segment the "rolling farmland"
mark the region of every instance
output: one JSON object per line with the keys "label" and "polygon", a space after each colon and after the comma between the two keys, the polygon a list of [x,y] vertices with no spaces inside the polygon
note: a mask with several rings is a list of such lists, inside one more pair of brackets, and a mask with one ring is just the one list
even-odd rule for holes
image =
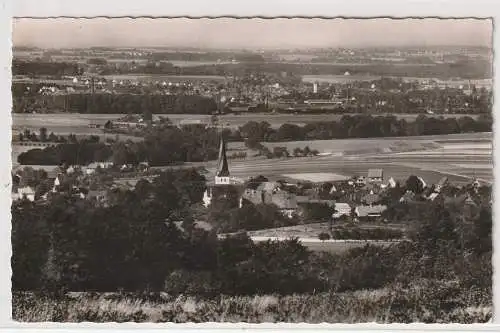
{"label": "rolling farmland", "polygon": [[[330,140],[265,143],[271,149],[276,146],[286,146],[291,152],[295,147],[316,149],[326,156],[272,160],[251,158],[246,160],[231,160],[230,165],[231,173],[235,176],[245,178],[261,174],[274,179],[278,178],[300,180],[326,179],[334,177],[350,177],[356,175],[366,175],[368,168],[383,168],[385,177],[391,177],[401,181],[406,179],[412,174],[423,177],[427,182],[436,182],[445,174],[453,181],[459,183],[469,182],[471,178],[477,178],[486,182],[493,182],[492,141],[492,133],[471,133],[451,135],[412,137]],[[108,120],[116,119],[123,115],[51,114],[13,114],[13,129],[19,131],[25,129],[37,130],[42,126],[59,135],[72,133],[84,135],[103,133],[100,129],[88,128],[90,123],[103,123]],[[266,114],[253,115],[252,114],[220,116],[220,123],[240,126],[249,121],[267,121],[276,126],[291,121],[295,123],[338,119],[342,115],[300,115]],[[175,124],[185,119],[201,119],[208,122],[210,116],[196,115],[167,115]],[[243,142],[233,142],[228,145],[229,150],[245,150]],[[206,166],[209,172],[214,172],[215,162],[192,163],[197,166]],[[20,149],[13,148],[13,160],[16,161]],[[416,115],[397,115],[412,117]],[[105,135],[115,137],[114,133]]]}
{"label": "rolling farmland", "polygon": [[[115,120],[125,115],[121,114],[77,114],[73,113],[57,114],[24,114],[12,113],[13,129],[20,130],[26,128],[33,130],[37,130],[42,126],[46,127],[49,131],[60,134],[84,134],[101,133],[100,129],[93,129],[88,127],[89,124],[99,124],[103,125],[107,120]],[[223,115],[219,117],[219,123],[227,127],[235,127],[242,126],[250,121],[266,121],[273,127],[278,127],[285,123],[302,125],[313,122],[334,121],[340,120],[343,114],[290,114],[258,113],[260,114]],[[154,115],[157,120],[161,116],[169,118],[175,124],[179,124],[183,121],[199,121],[205,124],[209,124],[211,115],[176,114]],[[397,114],[396,117],[400,119],[413,120],[419,115],[414,114]],[[465,115],[456,115],[450,114],[442,116],[449,117],[459,117]],[[474,115],[468,115],[474,118],[478,117]]]}
{"label": "rolling farmland", "polygon": [[[384,177],[404,181],[412,174],[422,177],[429,183],[435,183],[442,177],[446,175],[451,181],[459,184],[469,182],[473,177],[488,183],[493,183],[492,138],[491,133],[467,134],[395,138],[326,140],[278,143],[265,143],[271,146],[286,146],[290,150],[296,147],[303,147],[308,145],[312,148],[331,155],[302,158],[294,158],[275,160],[230,161],[230,167],[232,175],[244,178],[261,174],[274,179],[286,179],[293,175],[298,181],[301,173],[309,177],[316,173],[323,177],[329,173],[348,177],[358,175],[366,175],[368,168],[380,168],[384,170]],[[209,162],[207,169],[212,173],[215,165]],[[228,146],[233,149],[238,149],[238,143]]]}

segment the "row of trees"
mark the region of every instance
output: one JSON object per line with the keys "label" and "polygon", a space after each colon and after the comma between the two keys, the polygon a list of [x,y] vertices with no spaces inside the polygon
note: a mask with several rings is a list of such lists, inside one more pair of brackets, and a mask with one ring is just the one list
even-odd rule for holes
{"label": "row of trees", "polygon": [[100,142],[99,137],[95,136],[78,140],[74,136],[70,136],[71,141],[42,149],[34,149],[21,153],[18,157],[18,163],[26,165],[59,165],[64,163],[71,165],[85,165],[91,163],[111,160],[117,166],[128,164],[136,165],[142,162],[147,162],[152,166],[161,166],[189,162],[198,162],[216,159],[218,151],[219,135],[215,128],[206,128],[200,125],[188,125],[180,127],[168,125],[153,129],[147,133],[143,141],[137,142]]}
{"label": "row of trees", "polygon": [[238,133],[233,134],[234,139],[239,136],[252,143],[265,141],[269,142],[290,141],[354,138],[388,137],[405,136],[433,135],[478,132],[487,132],[492,130],[493,120],[491,116],[481,116],[476,120],[468,116],[457,118],[449,118],[427,117],[423,115],[418,116],[414,121],[408,121],[391,116],[351,115],[345,115],[338,121],[330,121],[309,123],[303,126],[285,123],[276,129],[266,122],[251,121],[240,127]]}
{"label": "row of trees", "polygon": [[[52,132],[48,132],[47,128],[41,127],[39,130],[38,135],[36,132],[26,129],[18,135],[18,140],[22,142],[23,141],[41,142],[60,143],[77,143],[78,141],[76,135],[72,134],[65,136],[61,135],[57,135]],[[92,135],[88,137],[88,141],[93,142],[99,142],[99,136]]]}
{"label": "row of trees", "polygon": [[18,159],[18,163],[25,165],[60,165],[64,164],[73,165],[85,165],[97,161],[107,161],[115,154],[112,146],[101,142],[99,142],[99,137],[92,138],[86,138],[81,140],[73,139],[68,143],[64,143],[54,146],[47,147],[43,149],[32,149],[26,152],[19,154]]}
{"label": "row of trees", "polygon": [[13,113],[36,112],[42,113],[58,111],[63,112],[105,114],[128,114],[146,110],[154,114],[212,114],[218,109],[214,100],[207,97],[196,95],[171,95],[123,94],[97,94],[93,95],[86,93],[77,93],[51,96],[35,95],[26,96],[24,93],[13,98]]}
{"label": "row of trees", "polygon": [[[12,207],[13,286],[14,290],[135,291],[167,291],[171,293],[191,293],[197,295],[291,293],[351,290],[378,288],[397,281],[405,283],[417,278],[458,280],[461,284],[478,286],[491,291],[492,216],[490,207],[481,207],[479,214],[463,220],[465,216],[442,204],[428,203],[409,234],[411,241],[384,248],[373,246],[355,249],[340,254],[312,253],[296,241],[254,243],[244,235],[218,241],[216,234],[193,228],[192,207],[201,200],[204,189],[204,179],[193,170],[167,171],[149,185],[144,182],[136,190],[123,192],[112,207],[96,207],[85,201],[71,199],[63,196],[55,198],[49,206],[22,202]],[[268,216],[245,210],[236,220],[255,225],[263,225],[260,221]],[[175,221],[181,221],[182,229],[177,228]],[[463,225],[469,226],[466,233]]]}
{"label": "row of trees", "polygon": [[80,75],[83,73],[83,69],[79,67],[77,63],[52,62],[34,61],[23,61],[14,59],[12,65],[12,74],[15,75],[38,76],[54,76],[59,77],[67,75]]}

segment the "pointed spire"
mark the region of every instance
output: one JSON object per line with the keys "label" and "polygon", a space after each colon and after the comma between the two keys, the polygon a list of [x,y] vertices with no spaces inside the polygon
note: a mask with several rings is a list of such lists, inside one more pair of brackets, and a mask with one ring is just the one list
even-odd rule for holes
{"label": "pointed spire", "polygon": [[224,138],[221,132],[221,139],[220,144],[218,161],[217,168],[217,174],[216,172],[217,177],[228,177],[229,175],[229,171],[226,153],[226,146]]}

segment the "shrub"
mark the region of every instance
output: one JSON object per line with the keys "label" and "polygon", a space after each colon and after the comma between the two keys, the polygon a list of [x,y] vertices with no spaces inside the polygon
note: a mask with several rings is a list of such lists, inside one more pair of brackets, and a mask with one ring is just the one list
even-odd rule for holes
{"label": "shrub", "polygon": [[323,232],[318,235],[319,240],[323,241],[325,240],[329,240],[330,238],[330,234]]}

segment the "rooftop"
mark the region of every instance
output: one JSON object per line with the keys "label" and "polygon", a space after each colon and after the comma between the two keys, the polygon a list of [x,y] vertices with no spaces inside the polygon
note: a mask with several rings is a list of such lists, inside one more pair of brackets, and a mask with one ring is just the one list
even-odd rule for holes
{"label": "rooftop", "polygon": [[369,168],[367,177],[370,178],[382,178],[383,176],[383,170],[381,169],[370,169]]}
{"label": "rooftop", "polygon": [[375,206],[357,206],[355,210],[358,217],[366,217],[372,215],[381,215],[387,208],[387,206],[383,205],[379,205]]}

